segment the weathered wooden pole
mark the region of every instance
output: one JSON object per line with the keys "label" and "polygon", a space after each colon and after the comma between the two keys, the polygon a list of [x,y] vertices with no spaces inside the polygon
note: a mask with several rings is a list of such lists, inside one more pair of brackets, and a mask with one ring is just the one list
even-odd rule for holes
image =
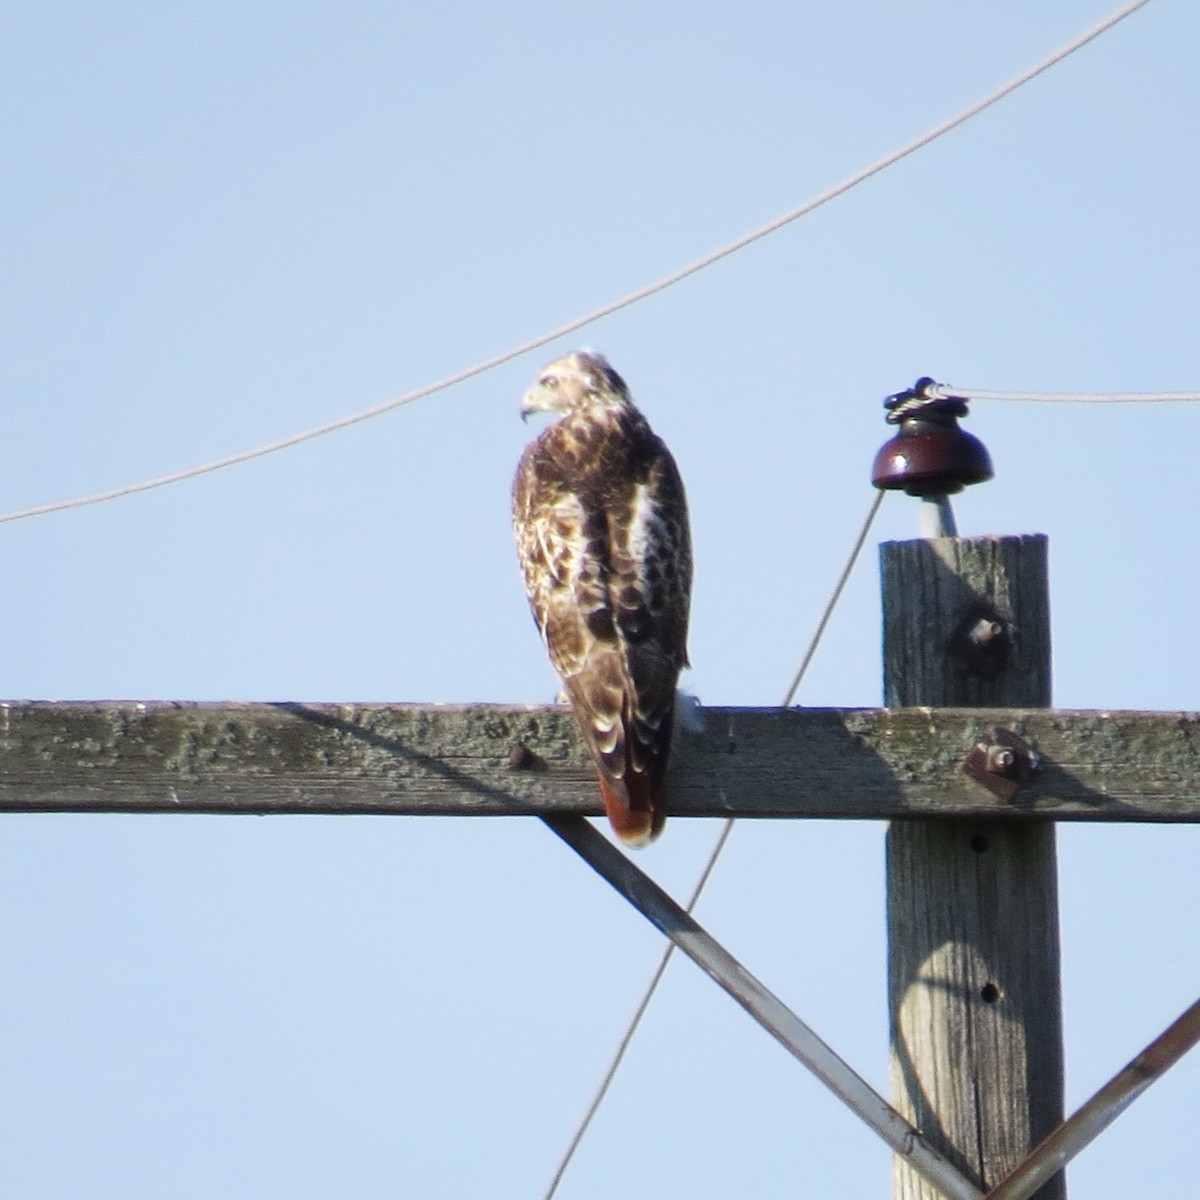
{"label": "weathered wooden pole", "polygon": [[[917,819],[891,822],[886,852],[893,1105],[984,1191],[1004,1178],[1063,1118],[1063,1071],[1054,824],[1035,820],[975,821]],[[882,545],[885,703],[889,706],[1049,706],[1051,662],[1045,537],[966,538],[944,537]],[[995,791],[1012,793],[1015,806],[1027,763],[1023,744],[1001,732],[974,750],[970,770]],[[937,1192],[897,1158],[894,1179],[896,1200],[935,1200]],[[1038,1191],[1036,1200],[1065,1200],[1065,1183],[1061,1174]]]}

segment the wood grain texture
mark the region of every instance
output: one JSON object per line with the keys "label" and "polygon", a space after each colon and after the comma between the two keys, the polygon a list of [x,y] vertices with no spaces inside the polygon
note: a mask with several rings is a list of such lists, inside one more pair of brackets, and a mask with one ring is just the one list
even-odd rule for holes
{"label": "wood grain texture", "polygon": [[[1063,1076],[1056,867],[1053,823],[958,820],[893,822],[887,836],[889,955],[893,1103],[934,1145],[984,1190],[1007,1175],[1062,1118]],[[890,704],[1048,704],[1050,699],[1050,635],[1045,538],[935,539],[882,546],[885,628],[885,694]],[[973,658],[963,650],[962,631],[982,619],[1006,651],[992,662]],[[935,1200],[937,1193],[900,1158],[895,1159],[895,1195],[902,1200]],[[1066,1197],[1061,1175],[1038,1192],[1039,1200]]]}
{"label": "wood grain texture", "polygon": [[[594,774],[565,706],[463,706],[133,702],[19,703],[0,704],[0,811],[299,813],[384,813],[433,815],[600,814]],[[1015,709],[731,709],[706,709],[704,732],[679,737],[672,786],[674,816],[718,817],[882,819],[933,815],[1024,820],[1200,821],[1200,714]],[[997,728],[1013,730],[1036,748],[1043,763],[1032,783],[1007,802],[999,799],[962,771],[967,751]]]}

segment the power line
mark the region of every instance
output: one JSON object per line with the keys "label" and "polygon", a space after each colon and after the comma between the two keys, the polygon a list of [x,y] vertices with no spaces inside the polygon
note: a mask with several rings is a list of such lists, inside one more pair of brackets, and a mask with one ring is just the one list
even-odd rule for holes
{"label": "power line", "polygon": [[927,396],[942,399],[959,398],[969,400],[1011,402],[1107,404],[1200,402],[1200,393],[1192,392],[1092,393],[1048,392],[1010,392],[956,387],[936,383],[927,386],[924,391]]}
{"label": "power line", "polygon": [[823,610],[806,651],[784,697],[781,707],[790,706],[809,667],[859,556],[885,495],[885,491],[878,489],[847,559]]}
{"label": "power line", "polygon": [[[675,942],[668,941],[597,1086],[561,1157],[542,1200],[553,1200],[566,1171],[606,1096],[635,1034],[664,975],[675,949]],[[799,666],[784,696],[781,707],[790,706],[810,665],[860,554],[885,494],[884,490],[878,490],[818,621]],[[725,820],[684,910],[691,914],[699,900],[727,843],[735,822],[732,816]]]}
{"label": "power line", "polygon": [[681,268],[562,325],[424,387],[414,389],[375,406],[254,448],[189,468],[99,492],[0,514],[0,524],[95,504],[162,487],[272,454],[373,418],[449,388],[488,371],[658,293],[674,285],[810,213],[958,127],[1086,45],[1150,1],[1134,0],[999,88],[933,128],[795,208]]}

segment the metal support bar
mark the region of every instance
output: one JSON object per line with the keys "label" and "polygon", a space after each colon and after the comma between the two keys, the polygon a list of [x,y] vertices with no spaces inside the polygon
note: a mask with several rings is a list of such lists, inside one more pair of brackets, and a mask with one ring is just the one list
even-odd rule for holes
{"label": "metal support bar", "polygon": [[690,915],[581,816],[543,816],[545,823],[681,950],[701,968],[874,1131],[949,1200],[982,1200],[982,1193],[925,1141],[921,1134],[867,1084],[859,1075],[694,920]]}
{"label": "metal support bar", "polygon": [[922,498],[919,514],[918,528],[920,537],[927,538],[958,537],[956,520],[949,497],[945,495],[931,495]]}
{"label": "metal support bar", "polygon": [[1200,1003],[1199,999],[1145,1049],[1037,1146],[1029,1156],[992,1190],[988,1192],[985,1200],[1026,1200],[1111,1124],[1135,1099],[1200,1041]]}

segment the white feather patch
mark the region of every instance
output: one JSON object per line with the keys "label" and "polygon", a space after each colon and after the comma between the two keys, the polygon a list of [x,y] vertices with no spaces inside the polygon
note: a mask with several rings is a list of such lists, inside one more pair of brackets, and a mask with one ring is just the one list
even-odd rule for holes
{"label": "white feather patch", "polygon": [[650,554],[657,552],[657,543],[659,539],[659,514],[653,498],[647,485],[639,483],[634,490],[629,537],[629,552],[634,561],[643,564]]}
{"label": "white feather patch", "polygon": [[705,725],[705,720],[701,702],[698,697],[681,689],[677,689],[676,696],[676,725],[679,730],[688,734],[698,734],[703,732]]}

